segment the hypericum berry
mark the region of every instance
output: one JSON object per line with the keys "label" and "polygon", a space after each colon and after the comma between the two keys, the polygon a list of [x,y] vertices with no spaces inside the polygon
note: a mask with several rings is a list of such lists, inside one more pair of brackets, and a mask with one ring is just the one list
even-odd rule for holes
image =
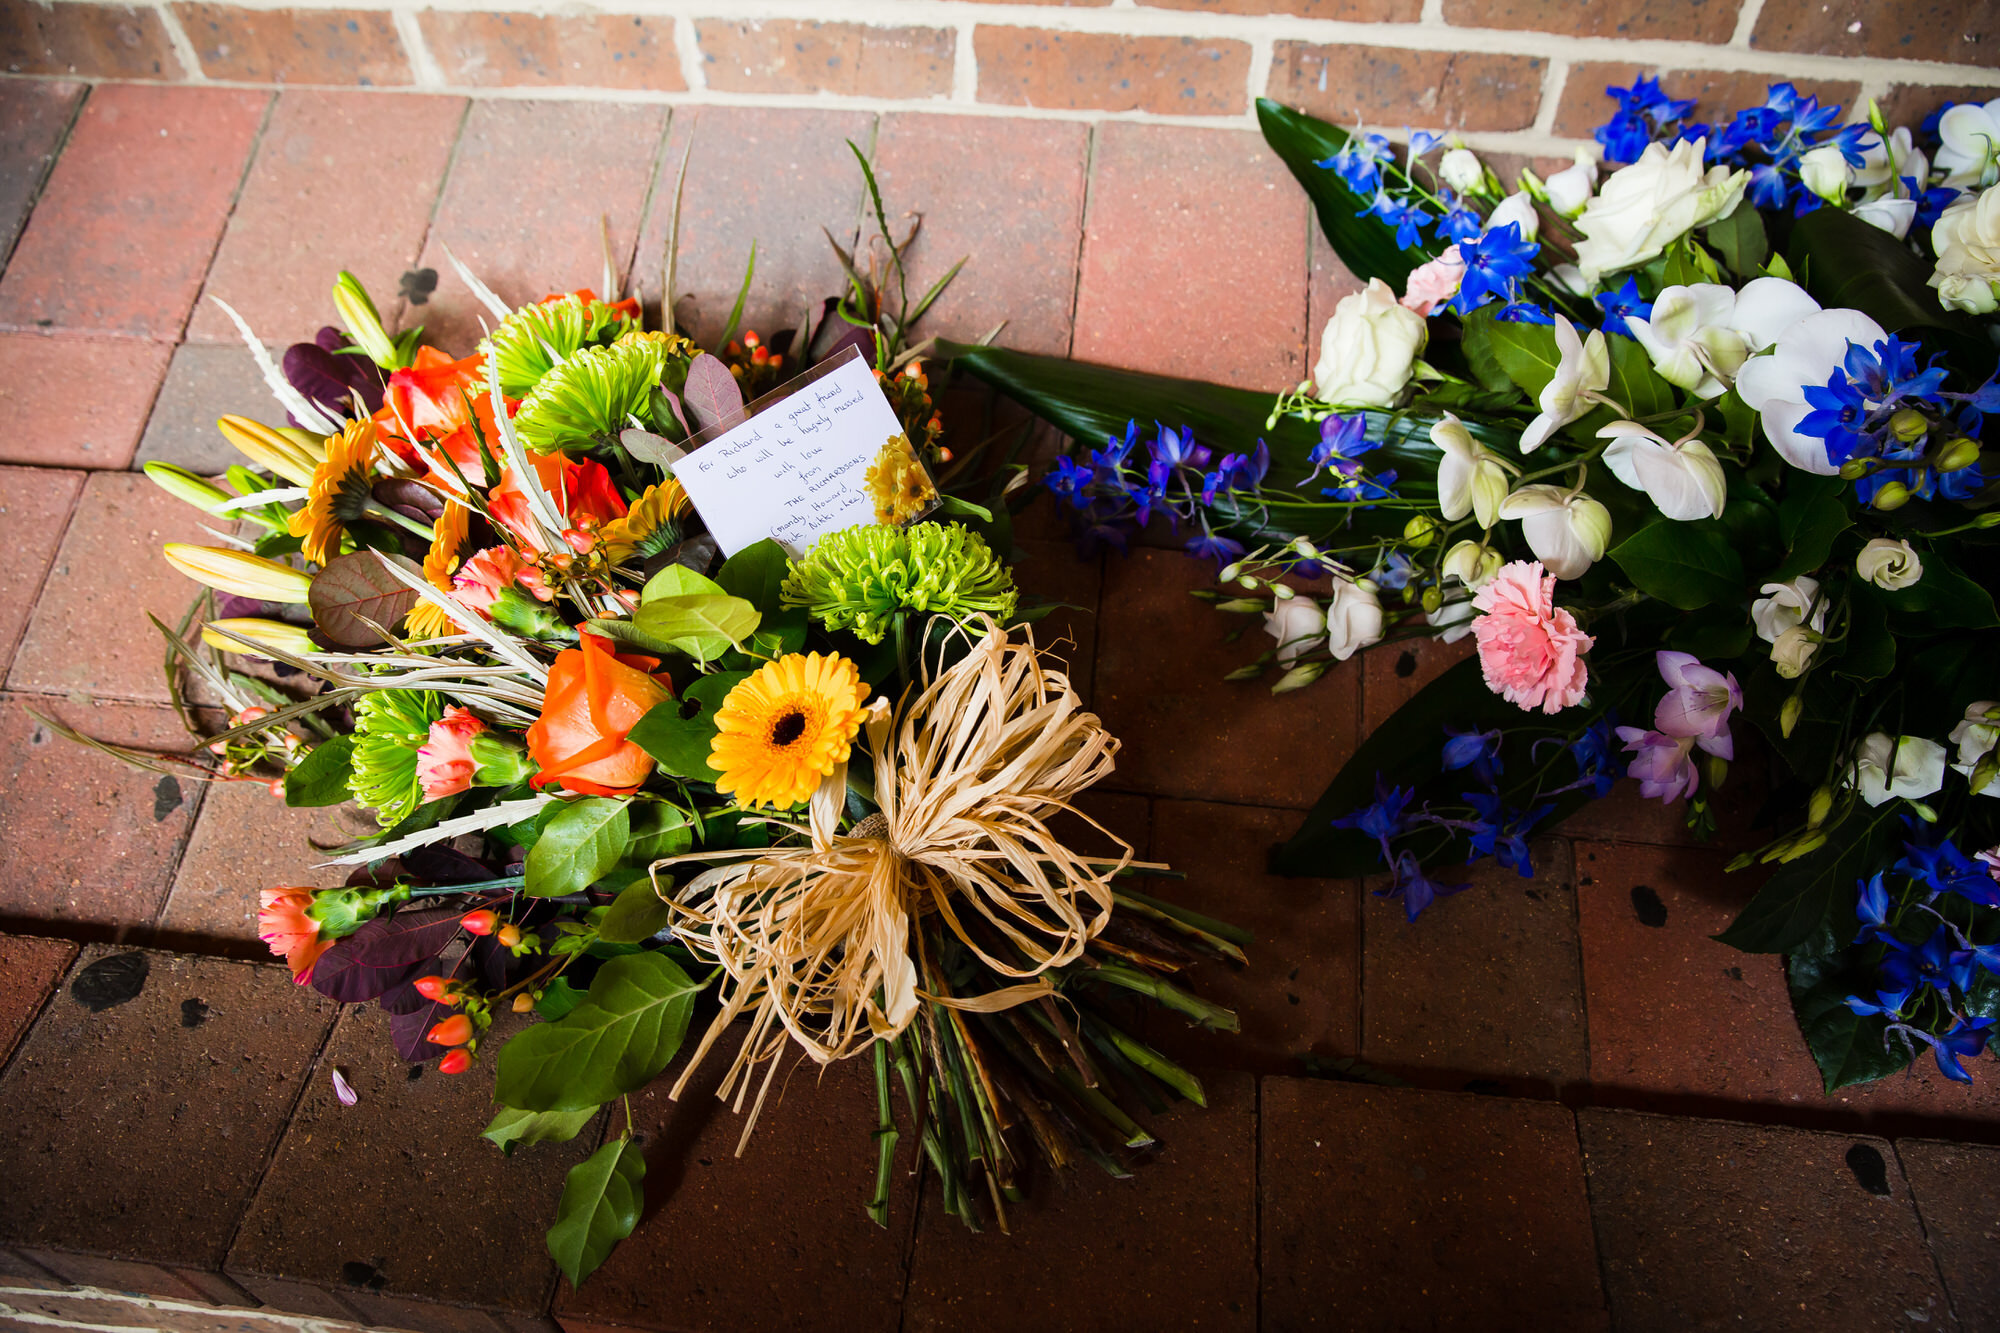
{"label": "hypericum berry", "polygon": [[512,1003],[512,1010],[516,1013],[526,1013],[533,1010],[536,1002],[534,997],[530,992],[522,991],[515,996]]}
{"label": "hypericum berry", "polygon": [[510,923],[500,927],[494,937],[499,944],[510,949],[516,947],[521,941],[523,937],[522,932],[517,925]]}
{"label": "hypericum berry", "polygon": [[269,789],[272,795],[278,799],[283,800],[287,798],[286,780],[280,778],[272,781],[269,785]]}
{"label": "hypericum berry", "polygon": [[481,909],[466,914],[460,919],[462,928],[475,935],[483,936],[491,934],[500,925],[498,915],[491,910]]}
{"label": "hypericum berry", "polygon": [[441,1074],[455,1075],[463,1072],[470,1067],[472,1060],[470,1053],[462,1047],[447,1052],[439,1062],[438,1069]]}
{"label": "hypericum berry", "polygon": [[439,1046],[459,1046],[471,1039],[474,1034],[473,1023],[470,1017],[464,1014],[456,1014],[434,1025],[426,1034],[427,1040]]}
{"label": "hypericum berry", "polygon": [[443,999],[447,992],[449,983],[442,976],[432,975],[418,978],[413,984],[418,993],[427,1000],[436,1001]]}

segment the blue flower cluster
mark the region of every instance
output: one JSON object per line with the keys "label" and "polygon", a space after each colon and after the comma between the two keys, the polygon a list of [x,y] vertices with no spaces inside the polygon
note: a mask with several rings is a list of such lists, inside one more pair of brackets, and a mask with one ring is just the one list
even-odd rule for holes
{"label": "blue flower cluster", "polygon": [[1830,461],[1837,465],[1868,459],[1876,465],[1855,483],[1860,501],[1871,504],[1893,482],[1915,498],[1965,500],[1979,493],[1985,481],[1977,461],[1943,472],[1926,455],[1933,438],[1941,434],[1979,439],[1986,414],[2000,413],[2000,378],[1990,379],[1972,394],[1951,393],[1943,388],[1947,371],[1932,359],[1920,366],[1921,344],[1891,336],[1869,347],[1851,343],[1842,364],[1834,369],[1824,386],[1806,385],[1803,393],[1810,410],[1795,428],[1799,433],[1824,439]]}
{"label": "blue flower cluster", "polygon": [[1593,136],[1603,148],[1608,161],[1623,163],[1636,162],[1648,145],[1658,139],[1673,139],[1681,121],[1694,109],[1695,99],[1676,100],[1666,97],[1655,78],[1637,77],[1629,88],[1606,87],[1605,94],[1618,102],[1618,109],[1608,121],[1596,129]]}

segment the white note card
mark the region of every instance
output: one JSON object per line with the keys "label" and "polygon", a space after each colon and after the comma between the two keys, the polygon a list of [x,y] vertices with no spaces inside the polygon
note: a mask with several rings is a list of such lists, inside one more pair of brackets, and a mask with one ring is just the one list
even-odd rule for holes
{"label": "white note card", "polygon": [[821,536],[852,526],[875,523],[884,497],[874,494],[917,465],[906,446],[890,447],[904,430],[866,360],[850,347],[836,362],[820,367],[798,387],[781,389],[782,396],[675,462],[672,470],[726,556],[769,537],[795,558],[810,549]]}

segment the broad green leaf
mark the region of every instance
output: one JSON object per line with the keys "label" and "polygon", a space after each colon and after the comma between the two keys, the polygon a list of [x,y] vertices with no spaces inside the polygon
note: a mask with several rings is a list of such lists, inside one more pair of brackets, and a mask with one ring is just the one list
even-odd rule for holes
{"label": "broad green leaf", "polygon": [[645,1165],[642,1152],[631,1138],[623,1138],[606,1144],[567,1174],[555,1222],[546,1235],[548,1251],[574,1286],[604,1263],[617,1242],[629,1237],[638,1224],[644,1200],[643,1183]]}
{"label": "broad green leaf", "polygon": [[586,1000],[561,1020],[529,1027],[501,1049],[494,1098],[506,1105],[535,1110],[576,1110],[601,1104],[643,1087],[663,1070],[682,1045],[699,985],[657,950],[609,958],[598,971]]}
{"label": "broad green leaf", "polygon": [[543,1112],[526,1111],[503,1106],[481,1135],[502,1149],[510,1157],[516,1147],[543,1142],[565,1142],[573,1139],[587,1127],[599,1109],[595,1107],[573,1111]]}
{"label": "broad green leaf", "polygon": [[599,925],[599,938],[615,943],[639,943],[651,938],[668,925],[672,918],[672,912],[658,894],[649,876],[641,876],[619,893]]}
{"label": "broad green leaf", "polygon": [[1560,362],[1552,327],[1527,323],[1505,323],[1494,320],[1487,325],[1487,335],[1498,364],[1510,379],[1532,398],[1537,397],[1553,378]]}
{"label": "broad green leaf", "polygon": [[353,735],[339,735],[314,747],[285,776],[286,805],[293,807],[316,807],[338,805],[350,799],[349,779],[352,769]]}
{"label": "broad green leaf", "polygon": [[668,775],[712,782],[718,774],[707,763],[715,734],[714,713],[731,689],[748,677],[745,672],[718,672],[698,678],[683,691],[681,698],[664,701],[650,710],[630,732],[627,738],[647,751]]}
{"label": "broad green leaf", "polygon": [[2000,626],[2000,618],[1990,591],[1955,568],[1941,550],[1925,553],[1921,580],[1908,588],[1881,593],[1890,610],[1918,618],[1927,629],[1986,629]]}
{"label": "broad green leaf", "polygon": [[685,595],[664,595],[642,604],[632,620],[638,630],[703,662],[718,658],[731,647],[737,647],[758,628],[761,618],[756,606],[745,599],[718,593],[700,593]]}
{"label": "broad green leaf", "polygon": [[1832,669],[1841,675],[1862,682],[1879,681],[1893,670],[1897,644],[1889,630],[1888,606],[1885,593],[1857,579],[1849,587],[1850,615],[1846,639]]}
{"label": "broad green leaf", "polygon": [[1670,410],[1675,404],[1674,390],[1653,368],[1650,358],[1643,347],[1635,340],[1616,333],[1606,333],[1606,340],[1610,362],[1609,395],[1640,419]]}
{"label": "broad green leaf", "polygon": [[725,589],[720,585],[680,563],[673,563],[663,568],[649,579],[641,594],[641,604],[665,597],[724,594]]}
{"label": "broad green leaf", "polygon": [[632,803],[629,840],[622,859],[633,863],[645,863],[686,852],[692,847],[693,832],[687,812],[667,802],[646,801]]}
{"label": "broad green leaf", "polygon": [[1859,310],[1892,334],[1923,330],[1927,340],[1942,348],[1962,372],[1984,375],[1992,369],[1992,349],[1981,336],[1977,322],[1960,313],[1943,309],[1928,283],[1932,266],[1928,260],[1918,258],[1904,242],[1843,210],[1823,207],[1795,221],[1788,250],[1794,270],[1803,270],[1806,289],[1826,308],[1843,307]]}
{"label": "broad green leaf", "polygon": [[1755,277],[1770,254],[1770,247],[1761,216],[1755,206],[1746,198],[1726,217],[1710,224],[1703,233],[1708,243],[1713,246],[1731,272],[1746,279]]}
{"label": "broad green leaf", "polygon": [[1348,270],[1359,279],[1380,278],[1400,293],[1406,286],[1410,273],[1428,258],[1423,252],[1403,250],[1396,242],[1394,228],[1367,211],[1372,201],[1351,191],[1333,170],[1315,165],[1337,154],[1351,136],[1345,130],[1262,97],[1257,102],[1257,117],[1266,141],[1297,178],[1314,206],[1322,230]]}
{"label": "broad green leaf", "polygon": [[1500,362],[1493,343],[1494,307],[1489,306],[1473,311],[1462,319],[1461,351],[1474,378],[1482,388],[1490,392],[1505,391],[1511,396],[1515,386]]}
{"label": "broad green leaf", "polygon": [[655,656],[661,656],[678,650],[672,643],[640,630],[632,621],[621,619],[593,618],[584,623],[583,630],[613,640],[620,650]]}
{"label": "broad green leaf", "polygon": [[[767,615],[749,640],[749,646],[760,658],[771,659],[803,651],[809,634],[811,622],[805,607],[791,607]],[[749,658],[751,665],[760,665],[754,658]]]}
{"label": "broad green leaf", "polygon": [[1786,956],[1788,988],[1799,1027],[1820,1071],[1826,1092],[1884,1077],[1909,1064],[1908,1046],[1886,1042],[1887,1020],[1883,1015],[1859,1016],[1845,1004],[1847,995],[1869,993],[1875,969],[1860,957],[1861,949],[1841,942],[1851,938],[1851,928],[1838,934],[1824,927],[1813,941]]}
{"label": "broad green leaf", "polygon": [[1741,560],[1721,522],[1711,519],[1688,522],[1660,519],[1639,530],[1608,553],[1639,589],[1679,609],[1690,610],[1741,596],[1745,582]]}
{"label": "broad green leaf", "polygon": [[1848,484],[1837,477],[1824,477],[1796,471],[1786,477],[1786,492],[1778,505],[1780,536],[1789,554],[1768,581],[1786,581],[1819,568],[1827,559],[1838,536],[1853,524],[1843,498]]}
{"label": "broad green leaf", "polygon": [[1740,656],[1748,650],[1753,636],[1753,626],[1739,606],[1712,606],[1680,618],[1669,632],[1668,643],[1674,650],[1693,654],[1708,663]]}
{"label": "broad green leaf", "polygon": [[559,896],[582,891],[617,864],[629,840],[628,802],[614,798],[584,797],[566,804],[547,822],[528,853],[524,869],[524,894],[541,897]]}
{"label": "broad green leaf", "polygon": [[725,561],[717,576],[717,590],[750,602],[767,619],[780,611],[779,593],[789,568],[789,561],[782,548],[768,538],[747,546]]}
{"label": "broad green leaf", "polygon": [[1857,882],[1885,863],[1897,831],[1891,808],[1857,814],[1827,830],[1828,842],[1817,850],[1778,869],[1729,927],[1713,938],[1736,949],[1753,953],[1782,953],[1796,949],[1815,938],[1833,916],[1837,905],[1851,910]]}
{"label": "broad green leaf", "polygon": [[558,976],[544,986],[535,1005],[535,1013],[545,1021],[554,1022],[566,1016],[582,1003],[588,992],[577,990],[566,977]]}

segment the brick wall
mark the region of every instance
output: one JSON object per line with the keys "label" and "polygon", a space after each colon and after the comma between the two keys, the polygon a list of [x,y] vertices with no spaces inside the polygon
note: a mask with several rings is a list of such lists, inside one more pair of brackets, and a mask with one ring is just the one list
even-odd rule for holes
{"label": "brick wall", "polygon": [[1917,117],[1944,98],[2000,97],[2000,0],[609,0],[512,9],[501,3],[298,5],[271,0],[247,3],[0,0],[0,68],[15,76],[451,90],[489,96],[547,96],[552,88],[641,100],[947,110],[971,114],[1250,126],[1254,98],[1264,94],[1336,120],[1456,130],[1477,147],[1541,154],[1559,151],[1605,117],[1604,86],[1656,72],[1672,94],[1704,96],[1713,111],[1756,100],[1765,84],[1782,78],[1853,108],[1877,97],[1895,117]]}

